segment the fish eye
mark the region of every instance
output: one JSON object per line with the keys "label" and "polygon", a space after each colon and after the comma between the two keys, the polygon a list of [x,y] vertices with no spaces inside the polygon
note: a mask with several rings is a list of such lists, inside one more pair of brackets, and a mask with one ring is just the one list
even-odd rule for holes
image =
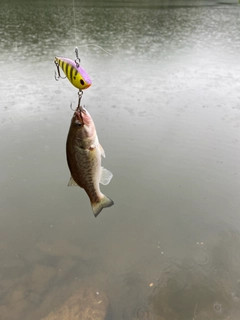
{"label": "fish eye", "polygon": [[81,122],[77,120],[75,123],[79,128],[80,126],[81,128],[82,124]]}
{"label": "fish eye", "polygon": [[84,85],[84,81],[81,79],[80,81],[81,85]]}

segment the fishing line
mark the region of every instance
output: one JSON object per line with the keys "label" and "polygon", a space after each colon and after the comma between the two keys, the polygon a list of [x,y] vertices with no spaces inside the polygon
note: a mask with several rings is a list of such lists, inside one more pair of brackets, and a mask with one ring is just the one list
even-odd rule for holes
{"label": "fishing line", "polygon": [[[55,70],[55,80],[60,80],[58,79],[63,78],[60,73],[60,66],[67,78],[71,83],[74,86],[78,89],[78,105],[77,109],[81,108],[80,104],[83,93],[83,90],[88,88],[92,83],[91,79],[87,73],[80,65],[81,61],[78,54],[78,47],[75,47],[75,53],[76,57],[74,61],[68,58],[62,57],[57,57],[56,55],[54,62],[57,69],[57,73]],[[77,30],[76,17],[75,2],[76,1],[72,0],[73,15],[73,19],[75,39],[75,44],[77,41]],[[81,47],[88,46],[94,46],[100,49],[106,53],[112,56],[112,54],[105,50],[100,46],[96,44],[92,43],[88,43],[79,46]],[[72,106],[69,107],[72,109]]]}
{"label": "fishing line", "polygon": [[75,44],[77,42],[76,35],[76,22],[75,9],[75,5],[74,0],[73,1],[73,13],[74,25],[75,39]]}
{"label": "fishing line", "polygon": [[81,45],[78,47],[90,46],[94,46],[100,49],[104,52],[111,56],[114,56],[112,54],[104,49],[100,46],[96,44],[91,43],[93,44],[90,43],[88,44]]}
{"label": "fishing line", "polygon": [[[75,4],[74,0],[72,1],[73,7],[73,14],[74,26],[75,42],[76,44],[77,42],[76,27],[76,15]],[[111,56],[113,55],[107,51],[100,46],[96,44],[92,44],[90,43],[88,44],[81,45],[78,47],[90,46],[94,46],[100,49],[107,54]],[[77,48],[76,46],[75,50],[75,52]]]}

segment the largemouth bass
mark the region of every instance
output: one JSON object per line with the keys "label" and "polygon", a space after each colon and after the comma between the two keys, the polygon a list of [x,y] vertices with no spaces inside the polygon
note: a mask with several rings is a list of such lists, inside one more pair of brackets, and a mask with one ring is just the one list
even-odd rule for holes
{"label": "largemouth bass", "polygon": [[99,183],[106,185],[110,182],[113,176],[111,172],[101,167],[101,156],[106,157],[103,149],[99,142],[94,123],[90,115],[86,109],[80,106],[75,112],[72,118],[67,140],[66,148],[67,160],[71,175],[68,185],[71,186],[77,185],[85,190],[89,197],[94,215],[97,216],[101,211],[104,208],[112,206],[115,203],[109,198],[100,192]]}

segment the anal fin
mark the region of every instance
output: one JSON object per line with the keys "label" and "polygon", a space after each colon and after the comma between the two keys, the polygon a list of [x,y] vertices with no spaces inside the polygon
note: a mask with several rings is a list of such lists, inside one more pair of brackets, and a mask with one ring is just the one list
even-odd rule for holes
{"label": "anal fin", "polygon": [[69,182],[68,181],[68,186],[78,186],[78,185],[74,180],[71,175]]}

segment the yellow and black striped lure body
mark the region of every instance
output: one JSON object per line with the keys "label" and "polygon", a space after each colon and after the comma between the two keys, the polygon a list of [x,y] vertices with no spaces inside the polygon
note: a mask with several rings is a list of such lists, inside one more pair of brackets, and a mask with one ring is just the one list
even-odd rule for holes
{"label": "yellow and black striped lure body", "polygon": [[62,69],[64,73],[73,86],[81,90],[86,89],[90,86],[91,86],[92,82],[87,72],[74,61],[70,59],[61,57],[55,57],[55,64],[60,66]]}

